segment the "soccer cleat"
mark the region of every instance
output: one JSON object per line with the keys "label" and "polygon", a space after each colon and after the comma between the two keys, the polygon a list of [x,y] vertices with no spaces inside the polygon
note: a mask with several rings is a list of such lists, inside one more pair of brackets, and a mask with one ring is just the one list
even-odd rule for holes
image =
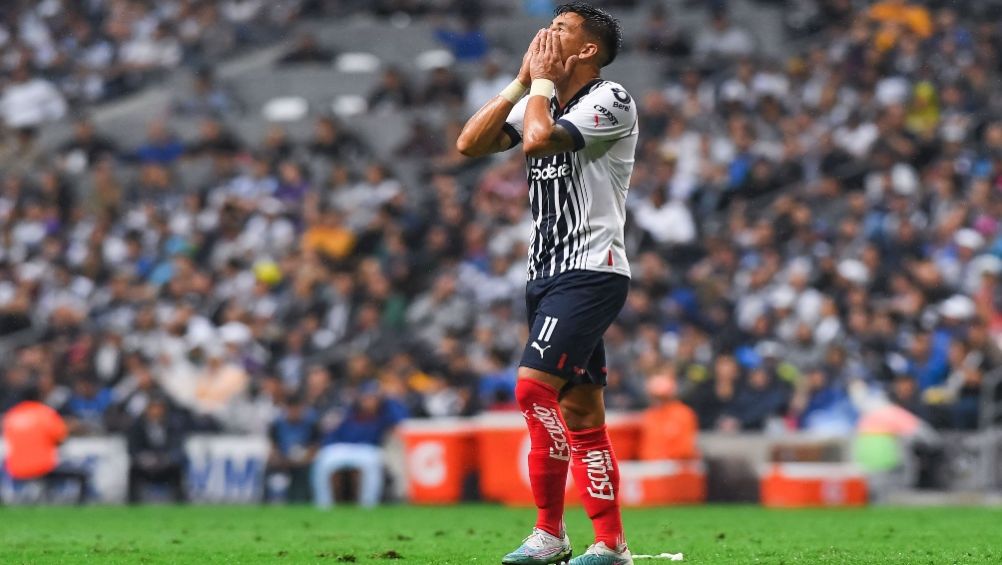
{"label": "soccer cleat", "polygon": [[634,561],[625,543],[619,551],[611,549],[603,542],[599,542],[589,547],[585,553],[570,561],[569,565],[634,565]]}
{"label": "soccer cleat", "polygon": [[505,556],[502,561],[502,565],[565,565],[572,556],[572,548],[569,539],[565,532],[561,537],[557,537],[535,527],[532,532],[523,542],[519,548]]}

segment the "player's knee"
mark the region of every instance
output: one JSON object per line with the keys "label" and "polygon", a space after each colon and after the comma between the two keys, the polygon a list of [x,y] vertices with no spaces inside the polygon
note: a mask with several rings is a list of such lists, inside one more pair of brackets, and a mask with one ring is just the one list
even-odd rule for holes
{"label": "player's knee", "polygon": [[569,400],[565,398],[560,404],[562,414],[569,430],[574,431],[580,431],[600,427],[605,424],[604,406],[600,405],[594,406],[584,404],[578,401]]}
{"label": "player's knee", "polygon": [[517,378],[516,391],[519,384],[526,380],[531,380],[535,378],[536,371],[530,368],[523,366],[519,366],[517,372]]}
{"label": "player's knee", "polygon": [[557,402],[559,389],[552,384],[542,380],[529,376],[524,376],[520,369],[518,379],[515,388],[515,399],[521,409],[524,410],[530,409],[534,404],[540,404],[546,406],[554,406]]}
{"label": "player's knee", "polygon": [[518,368],[518,378],[515,389],[515,395],[517,403],[524,410],[536,403],[552,406],[556,403],[563,381],[557,377],[535,369],[522,366]]}
{"label": "player's knee", "polygon": [[537,383],[531,379],[519,378],[515,387],[515,397],[519,407],[524,410],[531,406],[534,402],[538,402],[540,391]]}

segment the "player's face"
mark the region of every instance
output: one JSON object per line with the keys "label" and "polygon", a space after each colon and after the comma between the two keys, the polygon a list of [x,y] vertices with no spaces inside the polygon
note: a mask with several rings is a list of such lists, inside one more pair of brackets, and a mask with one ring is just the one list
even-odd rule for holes
{"label": "player's face", "polygon": [[561,59],[565,60],[572,55],[583,55],[582,51],[586,51],[589,45],[595,46],[592,48],[598,50],[594,43],[590,41],[583,27],[583,18],[577,14],[571,13],[559,14],[552,21],[548,29],[557,33],[560,39],[561,51]]}

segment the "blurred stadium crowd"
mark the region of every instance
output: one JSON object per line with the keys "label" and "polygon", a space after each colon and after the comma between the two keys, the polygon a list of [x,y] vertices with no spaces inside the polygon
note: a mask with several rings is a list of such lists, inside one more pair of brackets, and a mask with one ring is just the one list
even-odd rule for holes
{"label": "blurred stadium crowd", "polygon": [[[272,432],[279,464],[304,458],[303,445],[378,441],[400,418],[453,416],[512,409],[515,364],[525,339],[523,289],[529,216],[523,157],[517,150],[495,159],[465,161],[452,144],[464,118],[508,83],[522,53],[498,53],[477,26],[495,13],[476,2],[376,2],[381,12],[461,13],[466,26],[437,33],[457,58],[478,71],[389,69],[366,100],[371,114],[404,107],[447,115],[443,128],[419,121],[394,155],[424,163],[417,187],[375,157],[364,138],[332,116],[316,116],[312,136],[295,139],[277,123],[260,139],[241,138],[223,124],[253,109],[212,73],[211,65],[249,45],[264,44],[312,14],[358,9],[350,2],[49,0],[6,2],[0,10],[0,119],[0,342],[8,345],[8,361],[0,367],[0,411],[33,387],[82,434],[129,431],[157,399],[167,402],[177,435],[194,431]],[[1002,363],[1002,132],[1002,26],[962,2],[800,0],[787,2],[796,51],[783,58],[761,56],[756,36],[728,16],[726,2],[697,2],[683,10],[708,10],[710,26],[683,30],[658,3],[615,2],[648,15],[644,29],[627,29],[627,50],[661,58],[666,68],[659,89],[631,92],[641,108],[641,143],[628,203],[633,282],[627,306],[607,335],[610,410],[644,409],[648,378],[670,376],[705,430],[800,429],[848,433],[857,417],[846,386],[860,379],[939,428],[975,428],[981,379]],[[124,147],[86,118],[90,105],[134,91],[181,65],[199,77],[189,92],[176,92],[171,115],[151,118],[146,141]],[[329,64],[336,55],[305,35],[277,65]],[[56,149],[38,145],[38,126],[58,120],[74,120],[73,137]],[[196,191],[181,189],[177,177],[195,161],[211,163],[211,173]],[[171,131],[171,119],[183,115],[202,119],[197,140],[185,143]],[[545,13],[552,5],[526,1],[525,10]]]}

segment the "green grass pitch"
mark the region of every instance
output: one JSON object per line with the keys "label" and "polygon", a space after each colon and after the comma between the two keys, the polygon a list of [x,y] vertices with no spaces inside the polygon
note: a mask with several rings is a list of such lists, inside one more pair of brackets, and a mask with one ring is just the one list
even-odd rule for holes
{"label": "green grass pitch", "polygon": [[[0,564],[31,563],[174,563],[181,564],[334,563],[495,564],[526,535],[534,515],[531,510],[474,505],[450,507],[386,507],[368,511],[347,507],[324,512],[305,507],[86,507],[0,508]],[[632,550],[636,553],[682,552],[689,564],[1002,564],[1002,510],[977,508],[879,508],[856,510],[770,510],[747,506],[709,506],[625,511],[624,518]],[[568,511],[568,528],[577,551],[583,551],[590,541],[591,528],[579,507]],[[668,561],[637,561],[654,564]]]}

